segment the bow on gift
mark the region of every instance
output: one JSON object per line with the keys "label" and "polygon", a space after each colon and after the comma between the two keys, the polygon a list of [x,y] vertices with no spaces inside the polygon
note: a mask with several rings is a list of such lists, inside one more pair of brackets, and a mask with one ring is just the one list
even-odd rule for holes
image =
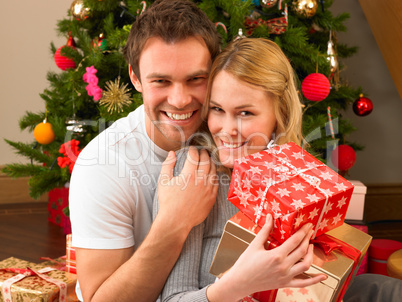
{"label": "bow on gift", "polygon": [[332,251],[337,250],[344,254],[346,256],[354,261],[353,267],[351,273],[349,274],[339,295],[337,301],[341,301],[347,289],[347,286],[350,282],[353,274],[358,264],[361,254],[360,250],[330,235],[326,234],[323,234],[310,241],[315,245],[322,249],[326,255],[330,254]]}
{"label": "bow on gift", "polygon": [[[251,35],[255,28],[261,25],[266,25],[268,29],[269,34],[277,34],[277,35],[285,33],[286,29],[288,26],[288,9],[286,4],[283,12],[284,16],[285,17],[281,17],[275,18],[268,20],[263,20],[262,18],[254,19],[247,17],[245,20],[245,25],[248,30],[247,35]],[[279,5],[279,9],[281,10],[281,5]]]}
{"label": "bow on gift", "polygon": [[61,302],[65,302],[67,294],[67,287],[65,282],[58,280],[52,278],[44,274],[57,269],[53,268],[47,267],[37,271],[30,268],[25,269],[11,268],[6,268],[0,269],[0,271],[4,271],[18,274],[8,279],[3,282],[2,291],[3,297],[5,302],[12,302],[11,289],[12,284],[21,280],[29,276],[37,276],[45,280],[58,286],[60,291],[59,300]]}
{"label": "bow on gift", "polygon": [[269,34],[282,34],[285,32],[288,25],[288,22],[286,17],[281,17],[268,20],[264,20],[260,18],[258,19],[252,19],[248,17],[247,16],[245,23],[247,30],[248,28],[247,34],[249,35],[253,32],[255,28],[261,25],[267,26]]}

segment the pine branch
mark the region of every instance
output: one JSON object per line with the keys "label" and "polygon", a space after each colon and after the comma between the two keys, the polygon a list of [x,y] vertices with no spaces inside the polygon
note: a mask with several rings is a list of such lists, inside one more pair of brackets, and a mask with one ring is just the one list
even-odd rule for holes
{"label": "pine branch", "polygon": [[355,47],[350,47],[344,44],[337,43],[337,54],[339,58],[347,58],[356,54],[357,53],[359,48],[357,46]]}
{"label": "pine branch", "polygon": [[4,139],[6,143],[7,143],[15,149],[17,150],[17,154],[25,156],[37,162],[44,163],[50,166],[52,163],[53,159],[52,159],[41,151],[35,148],[35,144],[26,144],[19,142],[15,142],[5,139]]}
{"label": "pine branch", "polygon": [[29,132],[32,132],[37,124],[41,122],[42,122],[45,117],[45,114],[43,113],[34,113],[27,111],[25,115],[25,116],[22,117],[19,122],[20,129],[23,130],[28,128]]}
{"label": "pine branch", "polygon": [[229,14],[230,18],[227,28],[230,33],[230,39],[238,35],[238,31],[240,28],[244,29],[244,22],[245,16],[247,16],[251,10],[252,6],[251,0],[244,1],[242,0],[234,0],[232,1],[216,0],[217,6],[221,7],[225,12]]}
{"label": "pine branch", "polygon": [[59,171],[52,170],[46,169],[35,175],[30,178],[28,182],[30,189],[29,195],[35,199],[41,198],[39,197],[45,193],[46,193],[55,188],[60,187],[64,185],[66,181],[61,175]]}
{"label": "pine branch", "polygon": [[25,177],[36,175],[40,174],[40,173],[49,168],[44,168],[43,166],[28,164],[21,164],[15,163],[13,164],[9,164],[4,167],[1,171],[7,175],[14,178]]}

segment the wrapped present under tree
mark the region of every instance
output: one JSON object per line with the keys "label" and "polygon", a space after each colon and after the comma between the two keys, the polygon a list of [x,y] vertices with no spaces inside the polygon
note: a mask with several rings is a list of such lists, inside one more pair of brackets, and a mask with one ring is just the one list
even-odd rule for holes
{"label": "wrapped present under tree", "polygon": [[38,301],[49,302],[53,301],[70,302],[78,301],[75,292],[75,286],[77,279],[76,275],[55,268],[55,261],[49,261],[38,264],[12,257],[0,261],[0,302],[7,301],[15,302],[19,301],[23,302],[27,301]]}

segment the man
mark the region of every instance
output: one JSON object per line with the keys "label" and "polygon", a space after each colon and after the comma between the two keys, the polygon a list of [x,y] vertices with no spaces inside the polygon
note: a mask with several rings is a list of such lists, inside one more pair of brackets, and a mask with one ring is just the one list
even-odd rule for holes
{"label": "man", "polygon": [[[214,26],[204,13],[191,2],[167,0],[156,2],[138,18],[132,27],[124,52],[129,65],[130,77],[135,88],[142,93],[144,104],[124,118],[115,123],[87,145],[78,158],[72,175],[70,189],[70,206],[73,235],[73,244],[76,248],[78,278],[77,295],[85,301],[155,301],[179,255],[184,242],[192,227],[202,222],[210,210],[216,198],[217,183],[211,180],[216,174],[216,168],[205,151],[199,154],[195,149],[190,151],[193,161],[188,161],[183,171],[188,178],[171,177],[175,161],[174,150],[179,149],[201,124],[201,109],[205,96],[209,70],[212,61],[219,51],[219,38]],[[167,156],[159,181],[177,187],[173,195],[163,194],[163,188],[159,193],[160,212],[152,224],[152,202],[162,164]],[[180,186],[184,180],[187,190],[182,190]]]}

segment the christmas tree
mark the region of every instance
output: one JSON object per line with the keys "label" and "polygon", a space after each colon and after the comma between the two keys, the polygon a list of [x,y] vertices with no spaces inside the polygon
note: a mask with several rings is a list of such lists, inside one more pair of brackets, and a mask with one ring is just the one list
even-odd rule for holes
{"label": "christmas tree", "polygon": [[[49,72],[47,76],[49,87],[40,95],[46,104],[46,112],[28,112],[20,119],[20,128],[32,131],[34,135],[32,142],[25,143],[6,140],[18,153],[31,159],[31,164],[9,164],[2,171],[13,177],[30,176],[30,195],[35,198],[68,182],[77,156],[85,145],[114,121],[125,116],[141,104],[141,96],[133,87],[128,76],[128,67],[122,55],[122,49],[126,42],[132,23],[153,1],[119,0],[74,0],[67,12],[66,18],[58,22],[57,32],[66,37],[66,45],[58,46],[51,44],[51,49],[60,72]],[[349,16],[346,12],[334,17],[329,9],[333,1],[328,0],[319,2],[315,0],[300,1],[262,0],[203,0],[195,2],[216,25],[222,40],[222,48],[239,36],[268,38],[277,43],[288,57],[300,81],[300,96],[304,104],[303,131],[309,151],[326,163],[330,163],[331,151],[338,145],[346,145],[354,157],[354,150],[361,150],[361,146],[346,140],[347,135],[356,129],[341,115],[361,95],[361,89],[352,88],[338,76],[343,67],[339,59],[348,57],[356,53],[356,48],[337,43],[336,32],[347,31],[343,24]],[[342,169],[339,162],[339,170],[347,170],[348,164]]]}

